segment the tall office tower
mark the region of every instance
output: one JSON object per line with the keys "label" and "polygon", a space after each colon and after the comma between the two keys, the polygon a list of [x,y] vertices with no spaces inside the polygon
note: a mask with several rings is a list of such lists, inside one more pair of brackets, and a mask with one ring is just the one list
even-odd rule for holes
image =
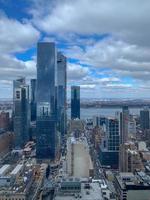
{"label": "tall office tower", "polygon": [[143,171],[144,169],[139,151],[137,149],[136,145],[132,142],[128,142],[124,144],[121,144],[121,149],[120,147],[119,154],[121,155],[122,161],[122,165],[118,166],[120,167],[119,170],[121,172],[134,172],[135,170],[139,170]]}
{"label": "tall office tower", "polygon": [[37,85],[36,89],[37,99],[37,118],[36,122],[37,128],[36,149],[36,152],[37,158],[42,159],[55,159],[57,149],[57,145],[56,122],[56,108],[55,104],[56,98],[56,75],[57,55],[55,45],[54,43],[46,42],[40,42],[37,46]]}
{"label": "tall office tower", "polygon": [[30,105],[31,109],[31,121],[36,121],[36,79],[31,79],[31,101]]}
{"label": "tall office tower", "polygon": [[129,115],[128,129],[128,136],[129,140],[133,138],[136,138],[136,121],[133,115]]}
{"label": "tall office tower", "polygon": [[123,106],[122,111],[120,114],[120,144],[123,144],[128,141],[128,129],[129,117],[129,113],[128,106]]}
{"label": "tall office tower", "polygon": [[76,119],[76,118],[80,119],[80,86],[71,86],[71,119]]}
{"label": "tall office tower", "polygon": [[57,116],[58,124],[59,132],[60,130],[62,137],[66,132],[66,125],[67,121],[66,106],[67,102],[66,101],[67,97],[66,96],[66,89],[67,73],[66,69],[67,65],[66,62],[66,58],[62,53],[58,52],[57,57]]}
{"label": "tall office tower", "polygon": [[25,78],[21,78],[13,81],[13,99],[14,107],[13,111],[14,115],[14,125],[15,143],[15,148],[19,149],[22,148],[29,139],[29,124],[30,120],[29,111],[29,87],[25,82]]}
{"label": "tall office tower", "polygon": [[123,106],[122,111],[120,114],[120,144],[119,159],[119,169],[120,171],[124,171],[124,165],[125,155],[121,148],[123,148],[124,144],[128,141],[129,133],[128,134],[129,128],[129,113],[128,106]]}
{"label": "tall office tower", "polygon": [[141,127],[143,130],[150,129],[150,121],[149,110],[146,108],[140,111],[140,123]]}
{"label": "tall office tower", "polygon": [[106,119],[104,126],[103,124],[104,132],[104,133],[102,137],[100,148],[100,161],[102,165],[112,166],[110,167],[113,168],[118,168],[119,158],[119,141],[120,137],[119,124],[119,120],[114,118],[110,118]]}

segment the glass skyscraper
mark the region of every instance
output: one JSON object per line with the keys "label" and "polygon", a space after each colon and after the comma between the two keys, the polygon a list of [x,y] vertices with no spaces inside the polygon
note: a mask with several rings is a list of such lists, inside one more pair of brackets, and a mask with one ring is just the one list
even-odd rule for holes
{"label": "glass skyscraper", "polygon": [[71,86],[71,119],[76,119],[76,118],[80,119],[80,86]]}
{"label": "glass skyscraper", "polygon": [[55,107],[56,99],[56,79],[57,55],[55,45],[54,43],[44,42],[40,42],[37,46],[37,88],[36,92],[37,96],[37,124],[36,122],[37,127],[36,148],[36,152],[37,158],[42,159],[54,159],[56,154],[57,147],[56,120],[56,105]]}
{"label": "glass skyscraper", "polygon": [[36,121],[36,79],[31,79],[31,101],[30,105],[31,109],[31,121]]}
{"label": "glass skyscraper", "polygon": [[122,111],[120,114],[120,144],[123,144],[128,141],[128,131],[129,117],[129,111],[128,106],[123,106]]}
{"label": "glass skyscraper", "polygon": [[119,160],[119,151],[120,139],[120,135],[119,120],[114,118],[107,118],[104,125],[104,134],[102,138],[102,142],[100,146],[100,160],[102,165],[108,165],[112,167],[113,168],[118,168]]}
{"label": "glass skyscraper", "polygon": [[15,147],[16,149],[20,149],[23,148],[23,147],[29,139],[29,124],[30,120],[29,109],[29,87],[25,82],[25,78],[21,78],[13,81],[13,106],[14,104],[13,112],[14,128],[15,140]]}
{"label": "glass skyscraper", "polygon": [[62,53],[58,52],[57,57],[57,112],[58,128],[61,133],[62,137],[66,132],[67,131],[66,128],[67,119],[66,108],[66,82],[67,78],[66,63],[66,58]]}
{"label": "glass skyscraper", "polygon": [[144,109],[140,111],[140,123],[141,127],[143,130],[150,129],[150,116],[149,109],[148,108],[144,108]]}

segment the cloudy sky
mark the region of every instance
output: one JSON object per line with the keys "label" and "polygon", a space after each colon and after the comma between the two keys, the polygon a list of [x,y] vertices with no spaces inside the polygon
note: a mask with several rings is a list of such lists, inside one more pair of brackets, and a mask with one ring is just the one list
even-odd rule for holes
{"label": "cloudy sky", "polygon": [[36,76],[36,45],[38,41],[55,41],[58,49],[64,53],[68,59],[68,94],[70,91],[70,85],[76,84],[81,86],[81,96],[87,98],[150,98],[150,7],[150,1],[148,0],[95,0],[0,0],[0,98],[12,98],[12,80],[20,76],[26,76],[28,80]]}

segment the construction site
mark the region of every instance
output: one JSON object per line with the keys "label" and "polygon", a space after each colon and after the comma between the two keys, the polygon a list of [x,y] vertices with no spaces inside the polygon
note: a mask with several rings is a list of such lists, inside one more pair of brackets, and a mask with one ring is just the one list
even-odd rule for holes
{"label": "construction site", "polygon": [[71,176],[75,177],[80,178],[92,177],[93,175],[93,164],[91,160],[90,154],[89,153],[89,149],[87,141],[85,137],[81,137],[77,139],[78,138],[70,137],[67,142],[67,173]]}
{"label": "construction site", "polygon": [[0,167],[0,200],[21,200],[36,199],[39,195],[39,190],[42,186],[45,175],[45,171],[47,166],[46,164],[39,165],[35,165],[31,163],[20,162],[19,164],[14,165],[6,164]]}

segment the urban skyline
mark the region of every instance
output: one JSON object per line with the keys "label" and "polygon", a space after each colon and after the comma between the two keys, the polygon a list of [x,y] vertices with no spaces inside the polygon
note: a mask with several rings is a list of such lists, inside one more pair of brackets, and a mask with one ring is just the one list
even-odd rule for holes
{"label": "urban skyline", "polygon": [[0,122],[0,200],[73,200],[78,199],[87,200],[150,200],[150,77],[150,50],[149,37],[150,31],[148,18],[150,2],[146,0],[142,4],[139,0],[127,1],[109,0],[20,0],[0,0]]}
{"label": "urban skyline", "polygon": [[[149,22],[148,18],[149,14],[148,9],[150,5],[149,1],[147,0],[141,5],[140,1],[136,0],[131,2],[125,1],[120,2],[113,0],[107,2],[103,0],[96,0],[91,10],[91,5],[92,1],[79,0],[75,2],[71,1],[50,1],[46,0],[43,4],[41,0],[36,1],[32,0],[26,1],[20,1],[16,0],[12,2],[7,0],[5,1],[0,1],[0,16],[1,34],[0,38],[1,46],[1,73],[0,82],[1,94],[4,99],[12,96],[12,81],[23,74],[27,80],[36,77],[36,43],[39,41],[55,41],[57,47],[68,59],[68,94],[70,94],[70,85],[80,85],[82,90],[81,97],[110,98],[149,98],[150,91],[149,84],[149,67],[150,63],[149,58],[150,51],[149,42]],[[67,20],[66,10],[72,12],[71,17]]]}

